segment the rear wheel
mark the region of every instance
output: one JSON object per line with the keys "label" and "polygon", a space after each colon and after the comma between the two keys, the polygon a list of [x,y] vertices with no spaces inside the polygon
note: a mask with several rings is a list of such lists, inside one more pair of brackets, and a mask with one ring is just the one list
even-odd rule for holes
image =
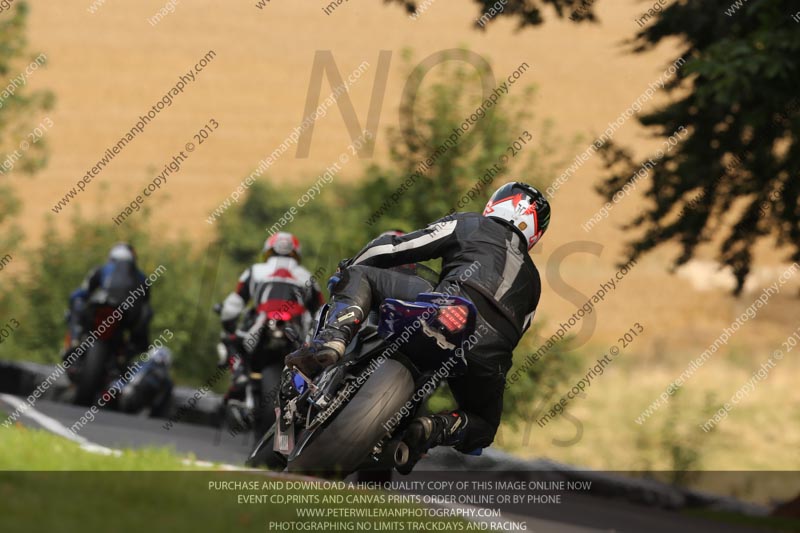
{"label": "rear wheel", "polygon": [[77,381],[77,387],[75,397],[75,403],[84,406],[91,406],[94,401],[95,397],[100,391],[105,373],[105,367],[108,356],[109,347],[104,342],[100,341],[90,347],[84,358]]}
{"label": "rear wheel", "polygon": [[263,435],[271,428],[275,421],[275,408],[277,404],[278,391],[280,386],[281,380],[282,367],[275,365],[270,365],[263,368],[261,372],[260,395],[259,401],[255,415],[255,428],[257,436]]}
{"label": "rear wheel", "polygon": [[411,397],[414,391],[414,384],[411,373],[405,366],[394,360],[390,359],[383,362],[333,421],[310,442],[298,457],[288,463],[287,468],[289,472],[306,473],[335,473],[345,476],[354,471],[364,462],[386,431],[384,427],[403,407]]}
{"label": "rear wheel", "polygon": [[274,426],[267,431],[251,453],[246,462],[246,466],[253,468],[265,467],[271,470],[282,471],[286,466],[286,458],[273,450],[274,444]]}

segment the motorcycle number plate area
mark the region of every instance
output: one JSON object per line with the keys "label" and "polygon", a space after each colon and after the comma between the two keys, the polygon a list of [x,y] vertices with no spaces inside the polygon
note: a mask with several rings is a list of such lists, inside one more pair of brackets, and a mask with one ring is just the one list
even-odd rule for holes
{"label": "motorcycle number plate area", "polygon": [[281,428],[281,422],[280,424],[281,417],[280,408],[275,408],[277,422],[275,425],[274,451],[289,455],[295,447],[294,424],[290,425],[285,431]]}

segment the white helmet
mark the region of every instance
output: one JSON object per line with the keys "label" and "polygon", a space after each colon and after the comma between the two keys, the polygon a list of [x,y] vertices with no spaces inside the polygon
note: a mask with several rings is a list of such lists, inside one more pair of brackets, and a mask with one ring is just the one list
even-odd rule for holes
{"label": "white helmet", "polygon": [[300,261],[301,255],[301,246],[299,241],[293,234],[286,232],[277,232],[269,237],[265,242],[262,251],[263,256],[265,260],[272,255],[287,256],[291,256]]}
{"label": "white helmet", "polygon": [[490,198],[483,213],[484,216],[501,220],[511,225],[523,235],[529,251],[542,236],[550,223],[550,205],[544,195],[532,186],[519,182],[511,182],[500,187]]}
{"label": "white helmet", "polygon": [[116,243],[111,249],[108,257],[110,261],[127,262],[131,262],[135,261],[135,252],[132,246],[126,243]]}

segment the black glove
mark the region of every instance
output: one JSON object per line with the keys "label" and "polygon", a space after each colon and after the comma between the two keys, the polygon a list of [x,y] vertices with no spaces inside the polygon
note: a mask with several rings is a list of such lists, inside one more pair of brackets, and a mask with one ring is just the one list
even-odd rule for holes
{"label": "black glove", "polygon": [[352,264],[352,259],[347,258],[340,261],[335,272],[332,274],[327,283],[327,287],[330,294],[337,284],[341,281],[344,270]]}

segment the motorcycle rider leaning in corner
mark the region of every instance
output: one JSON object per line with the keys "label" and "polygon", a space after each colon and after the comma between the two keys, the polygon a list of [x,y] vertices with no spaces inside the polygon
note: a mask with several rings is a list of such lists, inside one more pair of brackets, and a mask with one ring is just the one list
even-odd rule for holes
{"label": "motorcycle rider leaning in corner", "polygon": [[[297,332],[300,338],[304,338],[316,312],[325,304],[324,297],[316,281],[308,270],[301,265],[301,243],[292,233],[278,231],[266,240],[262,249],[263,262],[254,264],[240,276],[236,289],[228,295],[223,304],[220,315],[223,329],[223,336],[234,337],[238,321],[247,304],[254,302],[242,327],[254,327],[255,314],[265,311],[270,319],[293,321],[302,330]],[[224,400],[243,400],[247,381],[247,370],[240,360],[224,357],[221,353],[219,366],[231,366],[232,382]],[[256,336],[260,332],[251,332]]]}
{"label": "motorcycle rider leaning in corner", "polygon": [[136,300],[132,308],[126,310],[120,324],[130,332],[130,338],[127,357],[148,351],[149,341],[149,325],[154,313],[149,302],[150,295],[149,288],[144,285],[146,277],[136,266],[136,254],[134,249],[129,243],[117,243],[110,250],[107,263],[90,271],[80,287],[71,293],[69,301],[69,312],[68,316],[69,332],[68,348],[62,356],[66,359],[79,344],[83,335],[91,330],[93,317],[87,316],[92,300],[101,297],[107,304],[117,307],[138,287],[144,287],[144,295]]}
{"label": "motorcycle rider leaning in corner", "polygon": [[[417,418],[409,426],[403,438],[417,456],[438,445],[452,446],[465,454],[492,443],[501,419],[505,379],[512,363],[512,353],[533,318],[541,293],[540,276],[528,253],[545,232],[550,221],[549,201],[536,189],[521,182],[511,182],[499,188],[490,198],[482,215],[471,212],[448,215],[423,229],[400,236],[382,236],[372,241],[352,259],[344,261],[332,289],[331,308],[323,328],[312,341],[285,358],[286,364],[312,376],[339,360],[370,309],[388,298],[414,301],[418,293],[434,291],[465,297],[473,302],[478,311],[476,328],[488,332],[465,354],[468,364],[467,375],[449,378],[448,383],[459,408],[455,411]],[[420,278],[389,270],[393,266],[434,259],[442,258],[440,281],[435,287]],[[480,266],[476,271],[471,266],[477,261]]]}

